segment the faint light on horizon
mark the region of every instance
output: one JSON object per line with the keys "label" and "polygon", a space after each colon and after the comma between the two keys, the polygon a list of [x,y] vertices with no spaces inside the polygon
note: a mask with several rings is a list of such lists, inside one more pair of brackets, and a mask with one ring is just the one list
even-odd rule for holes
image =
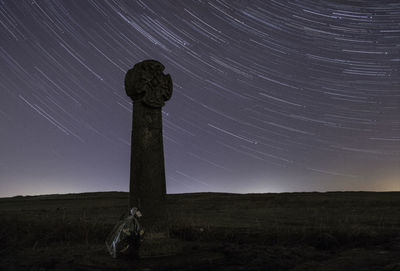
{"label": "faint light on horizon", "polygon": [[385,177],[387,178],[382,178],[376,182],[376,183],[373,188],[376,191],[400,191],[400,175],[394,175],[396,176]]}

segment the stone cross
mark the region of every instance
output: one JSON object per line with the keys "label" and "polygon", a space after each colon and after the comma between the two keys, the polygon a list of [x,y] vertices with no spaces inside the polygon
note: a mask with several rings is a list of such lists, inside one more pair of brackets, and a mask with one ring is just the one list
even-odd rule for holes
{"label": "stone cross", "polygon": [[130,207],[137,207],[143,212],[143,218],[150,216],[159,210],[163,203],[166,193],[165,171],[164,162],[161,107],[169,100],[172,94],[172,81],[170,75],[163,73],[164,67],[160,62],[153,60],[146,60],[134,65],[134,67],[127,72],[125,78],[125,86],[126,94],[132,99],[133,105],[132,124],[131,147],[130,178]]}

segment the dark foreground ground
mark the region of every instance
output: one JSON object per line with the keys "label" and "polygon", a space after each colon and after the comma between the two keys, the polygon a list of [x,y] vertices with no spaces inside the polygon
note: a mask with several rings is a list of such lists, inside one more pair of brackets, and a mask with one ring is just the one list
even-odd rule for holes
{"label": "dark foreground ground", "polygon": [[400,192],[394,193],[344,192],[320,193],[244,194],[201,193],[168,195],[168,227],[162,235],[159,228],[147,229],[139,260],[113,259],[107,253],[104,240],[120,217],[127,209],[128,193],[111,192],[106,193],[95,193],[5,198],[0,200],[0,270],[181,270],[380,270],[391,271],[400,270]]}

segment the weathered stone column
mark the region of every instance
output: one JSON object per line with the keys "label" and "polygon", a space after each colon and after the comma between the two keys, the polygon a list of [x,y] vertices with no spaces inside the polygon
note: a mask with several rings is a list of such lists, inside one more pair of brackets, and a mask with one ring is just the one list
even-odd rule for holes
{"label": "weathered stone column", "polygon": [[156,218],[162,209],[163,203],[166,193],[165,171],[164,162],[162,127],[162,116],[161,109],[165,101],[169,100],[172,94],[172,81],[170,75],[163,74],[164,67],[160,62],[153,60],[146,60],[136,64],[128,71],[125,77],[125,86],[126,94],[132,99],[133,103],[131,146],[130,179],[130,207],[137,206],[143,214],[143,221],[148,221]]}

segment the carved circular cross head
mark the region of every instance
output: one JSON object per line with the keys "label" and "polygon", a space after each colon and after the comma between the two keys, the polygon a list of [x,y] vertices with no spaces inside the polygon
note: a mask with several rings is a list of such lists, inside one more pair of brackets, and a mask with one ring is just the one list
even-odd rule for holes
{"label": "carved circular cross head", "polygon": [[172,81],[169,74],[165,75],[162,71],[166,68],[161,63],[155,60],[145,60],[134,65],[134,67],[127,72],[125,78],[125,86],[126,94],[134,101],[139,100],[148,106],[156,108],[162,107],[165,103],[165,101],[169,100],[172,94]]}

